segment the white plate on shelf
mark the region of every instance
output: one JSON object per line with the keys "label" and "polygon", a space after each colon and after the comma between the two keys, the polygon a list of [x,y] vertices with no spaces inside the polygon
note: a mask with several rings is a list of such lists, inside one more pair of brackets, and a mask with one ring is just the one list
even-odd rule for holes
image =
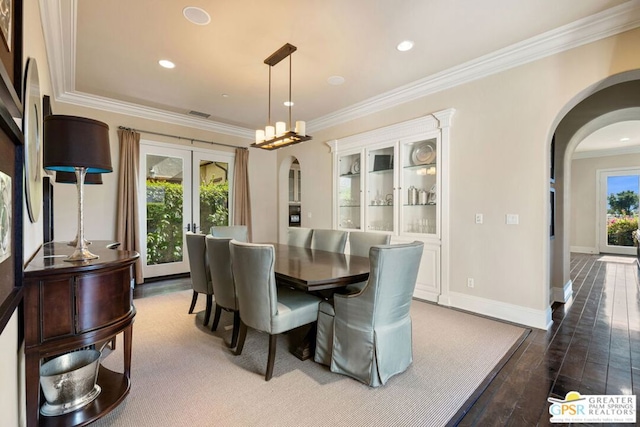
{"label": "white plate on shelf", "polygon": [[422,165],[432,163],[436,160],[436,155],[435,144],[428,142],[421,142],[414,147],[411,154],[411,160],[413,165]]}
{"label": "white plate on shelf", "polygon": [[357,159],[353,161],[351,167],[351,172],[352,174],[356,174],[360,173],[360,159]]}

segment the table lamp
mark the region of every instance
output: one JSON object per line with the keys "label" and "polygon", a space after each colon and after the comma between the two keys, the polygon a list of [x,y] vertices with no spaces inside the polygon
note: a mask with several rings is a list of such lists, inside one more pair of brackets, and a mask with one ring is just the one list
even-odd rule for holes
{"label": "table lamp", "polygon": [[[70,172],[56,171],[55,183],[76,184],[77,182],[76,176],[75,172]],[[85,174],[84,185],[99,185],[103,184],[102,178],[102,174],[97,173]],[[70,246],[76,246],[78,239],[78,233],[74,239],[67,244]],[[89,246],[92,242],[85,240],[85,244]]]}
{"label": "table lamp", "polygon": [[84,221],[83,212],[85,175],[89,174],[110,173],[112,169],[109,143],[108,125],[100,121],[80,117],[60,115],[50,115],[44,118],[43,132],[44,140],[44,168],[58,172],[75,172],[78,198],[78,228],[75,251],[64,261],[84,261],[99,258],[89,251],[84,236]]}

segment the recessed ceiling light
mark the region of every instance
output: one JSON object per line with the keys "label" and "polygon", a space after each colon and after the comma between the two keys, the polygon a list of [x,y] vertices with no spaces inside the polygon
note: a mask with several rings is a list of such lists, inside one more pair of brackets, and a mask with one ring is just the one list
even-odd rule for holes
{"label": "recessed ceiling light", "polygon": [[228,94],[224,93],[221,95],[223,98],[227,98],[230,96]]}
{"label": "recessed ceiling light", "polygon": [[199,25],[206,25],[210,23],[211,19],[210,15],[206,11],[202,9],[197,7],[190,6],[183,9],[183,14],[185,18],[194,24]]}
{"label": "recessed ceiling light", "polygon": [[287,107],[293,106],[295,104],[291,101],[285,101],[284,104]]}
{"label": "recessed ceiling light", "polygon": [[332,76],[328,78],[327,81],[330,85],[340,85],[344,83],[345,81],[344,77],[340,76]]}
{"label": "recessed ceiling light", "polygon": [[397,46],[397,50],[402,51],[402,52],[407,51],[413,48],[414,44],[414,42],[409,40],[407,40],[400,42]]}
{"label": "recessed ceiling light", "polygon": [[163,60],[159,60],[158,62],[162,67],[170,69],[175,68],[175,64],[172,62],[168,60],[164,60],[163,58]]}
{"label": "recessed ceiling light", "polygon": [[624,137],[620,139],[621,142],[625,142],[630,140],[630,138],[626,137]]}

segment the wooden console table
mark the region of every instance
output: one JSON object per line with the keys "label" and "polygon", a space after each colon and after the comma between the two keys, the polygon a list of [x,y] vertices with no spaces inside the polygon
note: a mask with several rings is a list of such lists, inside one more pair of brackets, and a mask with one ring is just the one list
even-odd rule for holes
{"label": "wooden console table", "polygon": [[[85,425],[99,418],[117,406],[129,393],[132,343],[132,327],[135,315],[135,309],[132,302],[133,265],[139,256],[137,252],[109,249],[106,241],[96,241],[88,248],[100,258],[84,262],[67,262],[63,259],[72,253],[74,248],[64,243],[46,243],[24,269],[24,316],[27,426],[68,426]],[[124,373],[116,373],[100,365],[97,382],[101,387],[101,392],[95,400],[86,406],[73,412],[57,416],[42,416],[39,411],[44,399],[40,389],[40,368],[42,360],[95,344],[100,345],[111,340],[122,331],[124,335]]]}

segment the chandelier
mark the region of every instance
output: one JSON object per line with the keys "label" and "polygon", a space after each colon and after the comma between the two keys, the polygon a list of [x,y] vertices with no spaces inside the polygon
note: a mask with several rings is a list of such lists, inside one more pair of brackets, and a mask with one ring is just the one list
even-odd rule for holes
{"label": "chandelier", "polygon": [[[268,109],[268,120],[266,128],[256,130],[255,142],[251,146],[268,150],[272,150],[285,147],[312,139],[310,135],[306,135],[306,126],[304,121],[295,121],[295,128],[292,128],[291,108],[293,104],[291,94],[291,54],[298,49],[294,45],[287,43],[263,61],[269,66],[269,86]],[[274,127],[271,121],[271,68],[287,57],[289,57],[289,96],[287,104],[289,114],[288,123],[281,121],[276,122]]]}

